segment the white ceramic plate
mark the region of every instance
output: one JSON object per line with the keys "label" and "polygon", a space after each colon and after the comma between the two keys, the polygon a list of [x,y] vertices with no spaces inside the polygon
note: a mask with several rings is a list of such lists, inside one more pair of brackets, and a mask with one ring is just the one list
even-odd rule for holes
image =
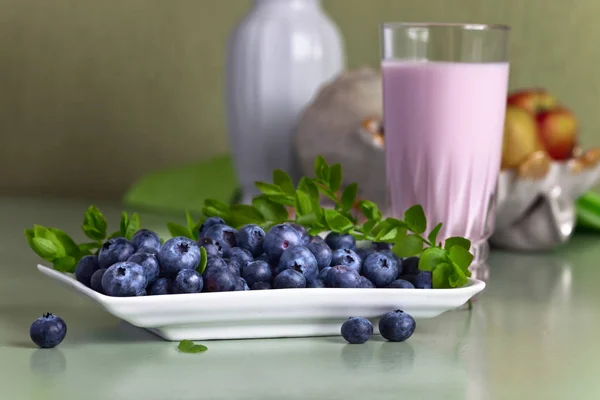
{"label": "white ceramic plate", "polygon": [[88,288],[69,275],[64,274],[42,265],[37,265],[40,272],[95,301],[111,314],[136,326],[144,328],[167,340],[176,341],[185,339],[194,340],[259,338],[323,336],[339,335],[341,325],[349,316],[361,316],[371,319],[377,332],[377,318],[394,309],[402,309],[417,319],[435,317],[444,312],[460,307],[476,294],[485,288],[485,282],[470,278],[466,287],[455,289],[291,289],[233,292],[187,294],[120,298],[102,295]]}

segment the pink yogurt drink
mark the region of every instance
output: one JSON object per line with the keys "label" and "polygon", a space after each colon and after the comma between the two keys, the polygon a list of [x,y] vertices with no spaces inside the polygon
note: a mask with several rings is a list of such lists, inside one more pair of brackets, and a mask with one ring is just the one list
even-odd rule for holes
{"label": "pink yogurt drink", "polygon": [[475,248],[485,244],[493,230],[496,187],[500,166],[509,66],[507,62],[479,63],[429,62],[384,60],[382,64],[383,76],[386,167],[390,205],[389,211],[393,217],[402,217],[405,210],[416,204],[422,205],[427,217],[429,230],[442,221],[443,227],[438,237],[438,242],[455,235],[470,238]]}

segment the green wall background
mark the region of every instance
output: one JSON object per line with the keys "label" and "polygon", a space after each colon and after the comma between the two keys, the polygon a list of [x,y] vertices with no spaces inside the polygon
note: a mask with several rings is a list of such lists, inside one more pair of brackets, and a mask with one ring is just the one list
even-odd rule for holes
{"label": "green wall background", "polygon": [[[227,150],[222,93],[224,52],[227,36],[236,22],[249,8],[250,0],[0,0],[0,145],[0,193],[117,198],[135,180],[148,171],[221,153]],[[511,87],[539,86],[548,88],[578,114],[581,124],[581,140],[584,145],[600,144],[600,73],[600,23],[600,1],[595,0],[359,0],[325,0],[324,5],[345,36],[349,67],[378,66],[378,25],[384,21],[437,21],[503,23],[512,25],[511,50]]]}

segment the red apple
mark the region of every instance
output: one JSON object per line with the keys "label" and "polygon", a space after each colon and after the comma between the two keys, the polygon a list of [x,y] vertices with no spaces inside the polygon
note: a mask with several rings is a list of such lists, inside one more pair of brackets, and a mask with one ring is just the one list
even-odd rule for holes
{"label": "red apple", "polygon": [[508,98],[507,104],[517,106],[522,108],[534,115],[537,115],[538,113],[553,109],[557,107],[558,103],[555,97],[545,90],[536,88],[537,89],[526,89],[515,92],[512,93]]}
{"label": "red apple", "polygon": [[578,124],[576,119],[571,112],[563,107],[559,107],[551,110],[540,113],[536,116],[539,136],[543,143],[546,150],[552,159],[557,160],[566,160],[571,158],[577,142]]}

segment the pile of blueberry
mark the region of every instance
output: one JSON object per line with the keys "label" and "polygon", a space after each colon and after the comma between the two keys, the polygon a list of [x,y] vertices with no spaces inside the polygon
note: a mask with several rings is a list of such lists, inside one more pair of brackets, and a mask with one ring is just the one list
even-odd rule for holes
{"label": "pile of blueberry", "polygon": [[[291,223],[275,225],[266,232],[257,225],[247,225],[237,230],[225,224],[222,219],[214,217],[206,220],[200,229],[198,242],[184,237],[175,237],[162,244],[158,235],[151,231],[143,229],[136,232],[131,241],[121,237],[110,239],[104,243],[97,255],[83,257],[76,267],[76,276],[78,280],[92,289],[110,296],[120,297],[169,294],[296,288],[431,288],[431,273],[418,270],[418,257],[401,259],[391,252],[389,243],[373,243],[369,248],[357,248],[355,240],[351,235],[331,233],[324,239],[318,236],[311,237],[302,226]],[[207,252],[207,263],[202,275],[197,271],[201,258],[200,246]]]}
{"label": "pile of blueberry", "polygon": [[[378,325],[380,333],[386,340],[393,342],[402,342],[411,337],[414,332],[416,327],[416,323],[414,319],[411,315],[400,310],[395,310],[382,316]],[[363,317],[351,317],[344,322],[341,328],[341,333],[345,340],[352,344],[362,344],[369,340],[373,333],[373,325],[369,320]]]}

